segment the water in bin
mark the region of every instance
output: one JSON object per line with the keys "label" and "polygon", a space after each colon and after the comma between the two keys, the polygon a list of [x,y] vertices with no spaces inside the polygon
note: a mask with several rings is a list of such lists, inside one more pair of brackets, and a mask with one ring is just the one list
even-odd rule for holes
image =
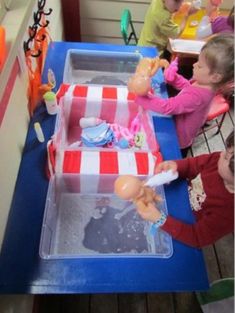
{"label": "water in bin", "polygon": [[[48,194],[41,237],[40,250],[40,255],[44,258],[63,258],[86,257],[152,257],[167,258],[172,255],[172,239],[168,234],[160,230],[153,237],[150,233],[150,224],[140,218],[133,203],[131,202],[122,200],[112,193],[83,193],[73,192],[60,188],[55,191],[55,187],[51,181]],[[167,213],[167,208],[162,185],[158,190],[164,200],[158,204],[159,208]],[[68,177],[67,184],[71,182]]]}
{"label": "water in bin", "polygon": [[137,65],[139,61],[142,56],[136,52],[123,52],[80,50],[70,49],[67,53],[64,71],[63,80],[64,83],[75,84],[86,84],[107,85],[111,85],[113,86],[118,85],[125,86],[127,82],[130,77],[135,71]]}

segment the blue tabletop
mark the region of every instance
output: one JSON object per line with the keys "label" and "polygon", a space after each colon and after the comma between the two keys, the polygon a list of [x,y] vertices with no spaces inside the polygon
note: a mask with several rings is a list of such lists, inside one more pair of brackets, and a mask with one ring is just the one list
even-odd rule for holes
{"label": "blue tabletop", "polygon": [[[208,288],[208,280],[202,253],[200,249],[193,249],[173,239],[173,255],[169,258],[107,258],[94,258],[53,259],[47,260],[41,259],[39,255],[39,244],[48,184],[45,170],[46,158],[46,142],[41,144],[37,140],[33,128],[33,122],[40,121],[46,140],[50,138],[54,131],[55,117],[47,114],[42,105],[36,112],[30,123],[19,171],[0,257],[0,293],[92,293],[177,291],[204,290]],[[95,44],[60,42],[55,42],[50,45],[44,71],[44,81],[46,81],[46,74],[49,67],[55,72],[58,87],[62,81],[63,71],[67,49],[92,49],[104,51],[136,51],[137,47],[105,44]],[[178,180],[165,187],[168,210],[171,215],[189,223],[193,223],[193,217],[189,203],[186,182]],[[153,116],[156,134],[164,159],[175,159],[180,157],[179,149],[173,119],[168,117]],[[144,56],[154,57],[157,53],[154,48],[138,48],[139,52]]]}

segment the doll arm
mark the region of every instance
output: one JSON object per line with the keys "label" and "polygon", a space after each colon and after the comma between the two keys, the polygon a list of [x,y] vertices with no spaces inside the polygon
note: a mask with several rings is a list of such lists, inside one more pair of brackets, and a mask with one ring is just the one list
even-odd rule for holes
{"label": "doll arm", "polygon": [[177,73],[178,71],[178,58],[175,59],[175,60],[171,62],[169,66],[165,69],[164,74],[165,82],[171,85],[175,88],[179,90],[183,88],[187,85],[189,84],[188,80],[186,79],[182,76]]}
{"label": "doll arm", "polygon": [[135,203],[137,208],[137,211],[143,219],[154,223],[161,217],[161,213],[159,209],[154,206],[154,205],[150,203],[147,205],[146,205],[141,201],[139,201]]}

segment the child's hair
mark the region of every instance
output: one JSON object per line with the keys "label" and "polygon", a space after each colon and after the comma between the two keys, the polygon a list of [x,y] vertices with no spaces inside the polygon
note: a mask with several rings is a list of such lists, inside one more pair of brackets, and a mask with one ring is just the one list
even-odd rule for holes
{"label": "child's hair", "polygon": [[226,147],[227,149],[232,148],[233,148],[233,152],[229,162],[229,168],[234,175],[234,129],[229,135],[226,140]]}
{"label": "child's hair", "polygon": [[234,34],[228,34],[224,33],[215,36],[210,39],[203,47],[201,51],[204,51],[206,62],[212,73],[219,73],[222,77],[218,83],[214,84],[214,88],[218,90],[222,93],[226,95],[230,93],[234,88]]}
{"label": "child's hair", "polygon": [[227,24],[233,28],[234,30],[234,7],[233,5],[232,9],[231,9],[227,19]]}

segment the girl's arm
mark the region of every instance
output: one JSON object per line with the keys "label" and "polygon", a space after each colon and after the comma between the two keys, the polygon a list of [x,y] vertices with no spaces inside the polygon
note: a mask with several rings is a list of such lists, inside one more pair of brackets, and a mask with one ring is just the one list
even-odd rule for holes
{"label": "girl's arm", "polygon": [[177,96],[166,99],[163,99],[157,96],[137,96],[135,100],[137,104],[143,107],[144,109],[149,110],[163,114],[170,115],[177,115],[185,113],[189,113],[195,111],[195,106],[197,106],[201,104],[201,100],[200,95],[199,95],[190,88],[189,90],[184,90],[180,92]]}
{"label": "girl's arm", "polygon": [[233,229],[228,229],[231,223],[228,221],[228,217],[224,215],[219,213],[219,208],[213,207],[208,212],[208,214],[204,214],[204,216],[193,224],[186,223],[179,220],[173,217],[168,215],[166,221],[160,228],[170,234],[173,238],[178,240],[192,247],[201,248],[210,244],[212,244],[217,240],[228,233],[233,231]]}
{"label": "girl's arm", "polygon": [[[161,211],[153,205],[150,205],[143,210],[137,208],[138,212],[142,218],[149,221],[153,223],[163,220],[163,224],[159,227],[165,231],[169,234],[175,239],[189,246],[197,248],[201,248],[214,243],[216,241],[234,230],[233,225],[233,218],[232,214],[222,211],[220,205],[215,205],[213,202],[213,208],[209,201],[205,200],[203,210],[207,210],[206,214],[201,215],[201,218],[193,223],[184,222],[170,215],[166,216],[162,215]],[[226,208],[229,212],[233,212],[233,204],[232,206],[227,203]]]}
{"label": "girl's arm", "polygon": [[195,178],[208,164],[215,156],[215,152],[210,154],[206,154],[195,157],[190,157],[183,159],[166,161],[156,164],[154,171],[154,174],[158,174],[162,172],[171,170],[173,173],[178,172],[180,177],[184,179],[188,179],[190,180]]}
{"label": "girl's arm", "polygon": [[[213,243],[224,235],[228,233],[233,231],[233,227],[231,227],[232,224],[227,215],[227,213],[223,213],[220,208],[213,204],[213,209],[209,203],[206,199],[204,203],[207,208],[207,214],[205,214],[197,221],[192,224],[184,222],[170,215],[166,216],[162,215],[161,211],[151,203],[143,208],[137,205],[137,210],[141,217],[145,220],[155,223],[162,219],[163,225],[160,226],[163,230],[170,234],[173,238],[178,240],[192,247],[201,248],[205,246]],[[229,210],[232,208],[228,208]]]}
{"label": "girl's arm", "polygon": [[177,170],[181,178],[188,179],[190,180],[195,178],[198,174],[202,172],[203,169],[207,167],[210,162],[216,157],[218,153],[216,152],[217,153],[205,154],[194,157],[189,157],[184,159],[176,160]]}
{"label": "girl's arm", "polygon": [[185,78],[177,73],[178,71],[178,57],[173,61],[172,61],[168,67],[164,70],[164,76],[165,82],[177,89],[180,90],[190,85],[190,82]]}

